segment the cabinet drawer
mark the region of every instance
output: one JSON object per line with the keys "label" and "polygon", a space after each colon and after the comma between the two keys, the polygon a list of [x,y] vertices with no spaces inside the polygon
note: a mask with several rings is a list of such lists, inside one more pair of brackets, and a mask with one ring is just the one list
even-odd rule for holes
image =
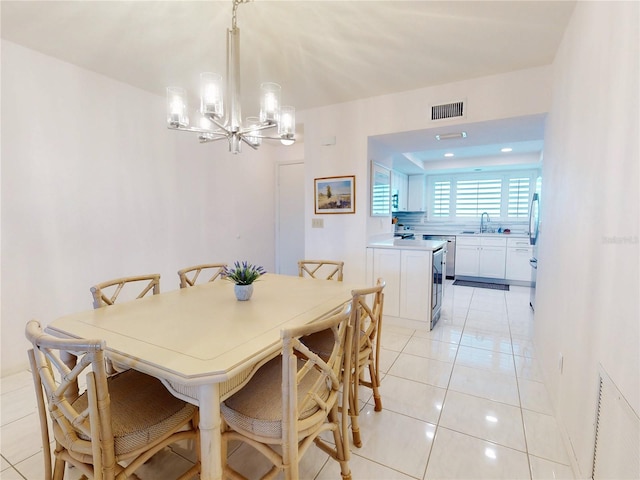
{"label": "cabinet drawer", "polygon": [[481,244],[482,246],[486,246],[505,247],[507,239],[505,238],[485,237],[481,237]]}
{"label": "cabinet drawer", "polygon": [[456,244],[459,245],[464,245],[479,246],[480,244],[480,238],[478,237],[466,236],[456,236]]}
{"label": "cabinet drawer", "polygon": [[522,248],[527,248],[531,245],[528,238],[508,238],[507,241],[507,247]]}

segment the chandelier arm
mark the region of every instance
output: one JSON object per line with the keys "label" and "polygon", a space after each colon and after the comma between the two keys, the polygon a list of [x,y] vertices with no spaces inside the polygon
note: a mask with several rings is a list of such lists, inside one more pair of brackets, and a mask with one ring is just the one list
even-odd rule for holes
{"label": "chandelier arm", "polygon": [[228,136],[228,132],[224,129],[221,129],[224,131],[213,131],[205,129],[194,127],[182,127],[168,126],[169,129],[182,131],[196,133],[212,135],[220,136],[221,138],[225,138]]}
{"label": "chandelier arm", "polygon": [[227,126],[221,123],[212,115],[206,115],[206,118],[213,123],[227,134],[229,133],[229,130]]}
{"label": "chandelier arm", "polygon": [[258,148],[258,146],[253,144],[253,143],[246,139],[244,135],[240,135],[240,139],[246,144],[250,146],[252,149],[257,150]]}
{"label": "chandelier arm", "polygon": [[228,138],[228,135],[224,135],[218,134],[220,135],[214,138],[203,137],[199,137],[199,142],[202,143],[209,143],[221,140]]}
{"label": "chandelier arm", "polygon": [[295,138],[290,138],[278,136],[271,136],[257,135],[253,135],[257,138],[265,139],[270,140],[291,140],[295,141]]}
{"label": "chandelier arm", "polygon": [[[262,131],[267,129],[276,128],[278,124],[264,124],[266,125],[255,126],[243,128],[240,132],[240,133],[244,135],[251,136],[255,132]],[[254,136],[260,136],[258,135],[253,135]]]}

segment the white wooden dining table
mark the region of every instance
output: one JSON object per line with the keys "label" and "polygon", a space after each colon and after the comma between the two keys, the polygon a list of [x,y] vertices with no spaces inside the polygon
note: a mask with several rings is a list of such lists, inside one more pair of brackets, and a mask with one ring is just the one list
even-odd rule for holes
{"label": "white wooden dining table", "polygon": [[281,350],[280,333],[282,329],[305,324],[325,317],[342,308],[351,298],[351,290],[364,286],[274,274],[265,274],[254,285],[254,293],[249,301],[236,301],[232,282],[217,281],[64,316],[53,321],[45,328],[48,333],[62,337],[97,339],[106,340],[108,357],[117,365],[129,367],[159,378],[174,395],[198,406],[200,411],[201,463],[201,480],[222,479],[222,456],[220,403],[243,386],[257,369]]}

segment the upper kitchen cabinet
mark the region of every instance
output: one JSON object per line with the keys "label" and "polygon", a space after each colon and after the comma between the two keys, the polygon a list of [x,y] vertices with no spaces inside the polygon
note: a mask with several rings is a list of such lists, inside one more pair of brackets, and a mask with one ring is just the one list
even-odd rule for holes
{"label": "upper kitchen cabinet", "polygon": [[422,174],[408,175],[408,211],[422,212],[426,210],[426,176]]}
{"label": "upper kitchen cabinet", "polygon": [[408,175],[394,170],[392,172],[392,211],[408,211]]}

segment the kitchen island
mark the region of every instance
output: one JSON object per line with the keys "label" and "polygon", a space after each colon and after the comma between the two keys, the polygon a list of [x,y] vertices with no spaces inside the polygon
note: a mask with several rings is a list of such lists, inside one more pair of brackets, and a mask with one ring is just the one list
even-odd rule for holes
{"label": "kitchen island", "polygon": [[447,242],[436,240],[402,239],[387,238],[369,242],[367,249],[367,275],[369,282],[373,284],[377,278],[382,278],[386,281],[384,307],[384,314],[423,322],[428,329],[433,328],[439,318],[444,290],[444,277]]}

